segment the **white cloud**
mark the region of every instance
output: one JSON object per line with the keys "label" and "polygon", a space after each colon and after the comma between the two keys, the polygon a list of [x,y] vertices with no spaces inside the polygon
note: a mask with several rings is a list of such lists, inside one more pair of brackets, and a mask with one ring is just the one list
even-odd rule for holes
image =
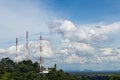
{"label": "white cloud", "polygon": [[76,54],[73,54],[69,56],[65,59],[66,64],[67,63],[81,63],[81,64],[85,63],[85,58],[77,56]]}
{"label": "white cloud", "polygon": [[120,30],[120,25],[119,27],[120,23],[120,22],[116,22],[111,24],[105,25],[101,25],[100,29],[96,29],[97,33],[102,34],[113,32],[118,31]]}
{"label": "white cloud", "polygon": [[81,41],[88,41],[86,42],[93,41],[99,41],[103,40],[103,41],[108,39],[107,33],[108,34],[112,32],[115,32],[120,30],[120,22],[118,22],[106,25],[107,24],[100,24],[96,25],[98,24],[95,25],[91,24],[87,25],[83,25],[77,26],[70,21],[68,20],[55,20],[51,26],[51,32],[55,33],[62,34],[64,38],[68,38],[68,39],[72,40],[76,41],[75,40],[79,41],[83,40]]}
{"label": "white cloud", "polygon": [[62,51],[66,53],[68,52],[69,54],[70,52],[69,48],[70,49],[73,51],[83,52],[84,54],[84,52],[87,53],[94,53],[95,51],[95,49],[89,44],[88,44],[81,42],[73,42],[68,39],[63,39],[62,42],[62,49],[63,47]]}
{"label": "white cloud", "polygon": [[[72,22],[73,21],[59,19],[52,22],[49,26],[50,26],[50,31],[54,34],[59,34],[61,35],[57,37],[63,37],[61,38],[57,38],[61,40],[61,42],[58,41],[58,42],[54,44],[50,44],[50,42],[48,41],[43,41],[43,47],[44,51],[43,52],[43,56],[46,58],[52,58],[50,59],[59,63],[63,63],[65,59],[65,62],[70,64],[75,63],[81,64],[93,63],[102,63],[115,62],[119,62],[120,56],[119,58],[120,50],[120,49],[116,48],[115,49],[107,46],[104,47],[102,44],[102,48],[100,47],[96,47],[100,41],[106,41],[109,39],[109,35],[120,30],[120,22],[116,22],[111,24],[95,24],[81,25],[77,25]],[[14,38],[17,36],[21,36],[27,30],[32,32],[30,33],[35,33],[40,31],[47,32],[49,31],[47,26],[49,25],[47,23],[51,20],[51,18],[48,12],[43,9],[39,7],[35,4],[31,2],[27,3],[22,3],[22,4],[16,1],[14,6],[10,3],[2,4],[5,2],[3,1],[0,6],[0,25],[1,27],[0,32],[5,36],[1,36],[0,38],[2,43],[5,40],[9,40]],[[34,60],[38,59],[40,53],[39,50],[39,42],[35,41],[36,42],[30,42],[29,45],[29,57]],[[0,53],[7,53],[4,55],[2,55],[2,57],[9,56],[15,56],[16,51],[15,50],[15,46],[12,46],[7,49],[8,50],[0,49]],[[25,45],[23,44],[19,45],[18,46],[18,56],[19,54],[18,60],[23,60],[25,55]],[[51,49],[51,46],[54,46],[52,45],[57,46],[53,49],[60,47],[57,51]],[[91,44],[93,43],[97,43],[95,45]],[[53,55],[53,52],[57,52],[55,53]]]}
{"label": "white cloud", "polygon": [[76,43],[73,43],[72,47],[77,50],[80,51],[90,53],[94,53],[94,48],[88,44],[78,42],[74,42]]}
{"label": "white cloud", "polygon": [[9,47],[7,52],[11,54],[15,54],[16,52],[15,51],[16,47],[14,46],[10,46],[12,47]]}
{"label": "white cloud", "polygon": [[5,53],[6,52],[5,49],[0,49],[0,53]]}
{"label": "white cloud", "polygon": [[69,53],[69,49],[65,49],[67,48],[63,49],[62,48],[61,53],[68,54]]}
{"label": "white cloud", "polygon": [[111,55],[112,53],[112,48],[102,48],[101,50],[104,55]]}
{"label": "white cloud", "polygon": [[[102,44],[101,43],[101,41],[106,42],[109,40],[109,35],[120,30],[120,26],[119,28],[120,23],[118,22],[117,22],[110,24],[95,24],[83,25],[77,26],[70,21],[68,20],[56,20],[52,22],[51,29],[50,29],[52,33],[62,34],[62,38],[61,42],[62,46],[60,53],[65,53],[60,55],[64,55],[65,61],[72,64],[73,63],[81,63],[83,62],[79,62],[83,60],[85,64],[90,63],[95,63],[95,64],[99,63],[103,64],[101,63],[117,62],[119,59],[118,55],[120,54],[120,50],[117,48],[105,46]],[[97,47],[95,46],[100,46],[99,45],[102,47]],[[91,44],[94,43],[96,44]]]}
{"label": "white cloud", "polygon": [[77,30],[76,29],[75,25],[70,21],[66,20],[62,22],[61,23],[60,30],[64,32],[69,32]]}
{"label": "white cloud", "polygon": [[[39,33],[40,31],[44,32],[48,32],[49,31],[47,23],[51,20],[53,16],[51,16],[50,11],[45,10],[42,6],[43,5],[39,0],[39,6],[37,2],[34,2],[30,0],[17,1],[15,0],[10,1],[8,0],[3,1],[5,0],[0,0],[0,29],[1,27],[0,32],[0,34],[5,36],[0,36],[0,41],[1,39],[0,43],[6,43],[4,42],[14,41],[12,40],[16,37],[23,37],[25,32],[26,31],[28,30],[32,34]],[[1,45],[1,47],[4,47],[4,45]]]}
{"label": "white cloud", "polygon": [[[37,59],[39,58],[40,54],[41,54],[44,58],[48,58],[46,57],[50,58],[54,56],[52,51],[51,48],[49,41],[45,40],[42,41],[43,51],[40,53],[39,46],[40,46],[39,41],[35,41],[29,42],[29,48],[28,53],[27,53],[30,59],[38,60]],[[17,52],[18,56],[17,58],[19,62],[20,61],[24,59],[25,59],[25,54],[26,56],[25,52],[26,54],[25,45],[24,44],[20,44],[19,46],[18,44],[18,49],[16,52],[16,46],[12,46],[5,50],[4,49],[0,49],[0,51],[1,53],[6,52],[6,54],[3,54],[13,59],[14,60],[16,60],[16,57],[15,56]]]}
{"label": "white cloud", "polygon": [[65,20],[64,21],[59,19],[60,20],[54,20],[51,25],[50,28],[52,29],[49,29],[53,32],[61,33],[60,32],[62,33],[67,32],[71,32],[76,30],[76,27],[71,21]]}

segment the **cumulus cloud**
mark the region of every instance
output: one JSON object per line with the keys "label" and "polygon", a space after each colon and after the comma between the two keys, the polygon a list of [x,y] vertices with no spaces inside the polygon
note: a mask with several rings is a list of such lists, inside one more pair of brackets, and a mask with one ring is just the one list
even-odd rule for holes
{"label": "cumulus cloud", "polygon": [[[54,20],[50,27],[52,29],[49,29],[53,32],[61,33],[60,32],[62,33],[63,32],[71,32],[76,30],[76,26],[70,21],[66,20],[62,21],[64,20]],[[56,28],[56,26],[57,26],[57,27]]]}
{"label": "cumulus cloud", "polygon": [[[50,45],[49,41],[45,40],[42,41],[43,50],[40,54],[39,45],[40,47],[39,41],[33,41],[29,42],[29,49],[27,53],[30,59],[34,60],[32,61],[39,60],[39,56],[41,55],[45,58],[49,57],[49,58],[54,56]],[[25,57],[26,53],[25,55],[26,51],[25,46],[24,44],[20,44],[19,46],[18,44],[18,49],[16,52],[16,46],[12,46],[5,50],[4,49],[0,49],[0,53],[5,53],[4,56],[4,57],[8,57],[7,56],[14,60],[16,60],[15,56],[17,52],[18,56],[17,58],[19,62],[20,61],[25,59]]]}
{"label": "cumulus cloud", "polygon": [[69,56],[65,59],[66,64],[67,63],[81,63],[79,64],[85,63],[85,61],[84,57],[77,56],[76,54],[73,54]]}
{"label": "cumulus cloud", "polygon": [[95,51],[93,47],[89,44],[84,43],[80,42],[72,42],[64,40],[63,39],[62,44],[64,51],[68,51],[65,49],[72,49],[74,51],[82,52],[85,53],[83,52],[89,53],[93,53]]}
{"label": "cumulus cloud", "polygon": [[111,24],[105,25],[101,25],[100,29],[96,29],[97,33],[102,34],[113,32],[118,31],[120,30],[120,25],[119,27],[120,23],[120,22],[116,22]]}
{"label": "cumulus cloud", "polygon": [[[97,42],[96,45],[99,45],[99,41],[106,41],[109,39],[109,35],[107,34],[111,34],[112,31],[113,33],[119,30],[119,26],[115,24],[117,24],[118,23],[108,24],[109,25],[102,24],[98,26],[94,25],[87,25],[83,27],[84,26],[77,26],[70,21],[66,20],[55,20],[57,21],[53,21],[53,22],[50,26],[50,30],[52,33],[53,34],[58,34],[55,36],[51,36],[57,39],[53,39],[53,41],[43,40],[42,44],[43,46],[43,50],[42,55],[45,59],[45,63],[48,64],[51,62],[53,63],[64,64],[80,64],[84,65],[89,64],[94,64],[115,63],[119,63],[120,55],[120,48],[114,48],[106,46],[104,48],[103,46],[98,48],[92,44],[91,43],[95,41],[95,38]],[[39,51],[39,42],[37,41],[30,41],[29,44],[29,48],[28,55],[29,53],[29,58],[35,61],[36,60],[38,60],[40,52]],[[15,50],[15,46],[12,46],[5,50],[4,49],[0,49],[1,54],[2,53],[6,52],[7,53],[3,56],[2,54],[2,57],[8,56],[12,57],[13,60],[16,52]],[[26,53],[24,44],[20,44],[22,45],[18,45],[18,55],[19,55],[18,59],[19,61],[25,59],[25,53]],[[56,51],[55,52],[55,48],[60,48]],[[57,46],[53,48],[52,47],[52,46]],[[56,40],[57,42],[57,43],[55,42]],[[117,27],[112,27],[115,26]],[[58,40],[59,38],[59,42]]]}
{"label": "cumulus cloud", "polygon": [[91,24],[87,25],[82,25],[78,26],[77,24],[77,26],[72,22],[68,20],[57,20],[53,21],[53,23],[50,28],[51,32],[62,34],[64,38],[67,38],[76,40],[80,41],[81,40],[88,41],[97,39],[100,40],[107,40],[108,38],[107,34],[113,32],[120,30],[120,26],[119,28],[120,23],[118,22],[110,24],[101,24],[95,25]]}
{"label": "cumulus cloud", "polygon": [[6,52],[5,49],[0,49],[0,53],[5,53]]}
{"label": "cumulus cloud", "polygon": [[[118,56],[120,53],[120,49],[118,48],[114,48],[106,46],[101,45],[101,47],[96,47],[96,45],[100,45],[100,43],[101,41],[106,42],[110,39],[109,36],[111,34],[115,32],[118,32],[120,29],[119,24],[120,26],[120,22],[116,22],[111,24],[98,24],[80,25],[76,25],[72,22],[68,20],[56,20],[54,21],[53,21],[50,27],[50,30],[52,33],[61,35],[62,39],[61,41],[62,47],[60,51],[58,51],[58,52],[67,57],[64,57],[66,63],[77,63],[79,64],[96,63],[94,64],[101,63],[117,62],[119,61],[119,57]],[[91,44],[94,43],[96,44]]]}
{"label": "cumulus cloud", "polygon": [[102,48],[101,50],[103,54],[107,55],[111,55],[113,50],[111,49],[113,48]]}

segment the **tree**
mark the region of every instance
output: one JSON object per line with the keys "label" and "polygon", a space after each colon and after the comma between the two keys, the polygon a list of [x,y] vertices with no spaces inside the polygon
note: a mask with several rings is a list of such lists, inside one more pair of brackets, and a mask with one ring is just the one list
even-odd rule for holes
{"label": "tree", "polygon": [[[51,68],[51,71],[47,74],[42,74],[44,75],[39,74],[36,70],[37,70],[37,67],[39,67],[37,62],[34,63],[30,60],[26,61],[22,61],[17,64],[14,63],[11,59],[7,57],[8,58],[2,58],[2,60],[0,62],[0,80],[79,80],[79,78],[77,78],[74,76],[64,72],[63,70],[56,70],[57,65],[55,63],[54,68]],[[41,67],[43,71],[44,69],[45,71],[45,67],[44,66]]]}

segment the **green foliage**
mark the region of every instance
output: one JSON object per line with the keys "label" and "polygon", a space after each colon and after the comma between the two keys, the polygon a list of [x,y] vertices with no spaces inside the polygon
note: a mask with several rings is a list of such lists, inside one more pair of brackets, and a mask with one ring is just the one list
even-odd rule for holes
{"label": "green foliage", "polygon": [[[22,61],[17,64],[13,62],[10,58],[6,57],[8,58],[2,58],[0,62],[0,80],[80,80],[80,79],[76,77],[64,72],[65,71],[59,70],[57,72],[56,68],[57,66],[55,63],[54,68],[51,68],[51,71],[47,74],[42,74],[38,73],[38,63],[36,62],[34,63],[30,60],[26,61]],[[44,70],[46,69],[42,66],[41,69]]]}
{"label": "green foliage", "polygon": [[7,73],[2,74],[0,78],[0,80],[9,80],[10,73],[5,72]]}
{"label": "green foliage", "polygon": [[63,70],[60,70],[56,71],[51,71],[48,75],[47,73],[48,80],[81,80],[81,79],[67,73],[66,74]]}
{"label": "green foliage", "polygon": [[109,80],[120,80],[120,75],[111,75],[110,77],[109,75]]}

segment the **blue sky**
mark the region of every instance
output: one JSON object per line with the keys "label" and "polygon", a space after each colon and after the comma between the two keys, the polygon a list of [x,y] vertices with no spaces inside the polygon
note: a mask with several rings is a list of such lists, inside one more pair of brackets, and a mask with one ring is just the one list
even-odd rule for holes
{"label": "blue sky", "polygon": [[44,65],[47,66],[52,66],[52,64],[57,63],[59,69],[68,70],[82,70],[86,69],[97,70],[120,70],[120,60],[119,62],[120,56],[120,39],[119,35],[120,25],[120,1],[118,0],[19,0],[21,1],[15,0],[10,0],[12,1],[6,0],[0,0],[0,35],[1,33],[0,40],[0,58],[8,56],[14,60],[15,50],[15,38],[18,37],[19,41],[18,50],[19,56],[17,59],[20,61],[24,59],[25,47],[25,32],[29,30],[29,58],[33,60],[34,61],[38,60],[39,50],[39,44],[38,40],[41,31],[43,34],[43,39],[44,37],[43,44],[44,50],[43,52],[44,60]]}
{"label": "blue sky", "polygon": [[[52,10],[54,14],[55,13],[58,13],[55,15],[57,15],[64,18],[70,19],[75,22],[83,24],[86,23],[90,23],[101,22],[105,21],[110,22],[118,21],[119,19],[119,13],[120,13],[119,11],[120,7],[119,5],[120,1],[118,0],[112,1],[114,0],[74,0],[76,1],[70,0],[54,0],[50,1],[48,0],[44,0],[43,4],[44,3],[46,6],[47,4],[46,8]],[[112,16],[112,21],[111,19]]]}

